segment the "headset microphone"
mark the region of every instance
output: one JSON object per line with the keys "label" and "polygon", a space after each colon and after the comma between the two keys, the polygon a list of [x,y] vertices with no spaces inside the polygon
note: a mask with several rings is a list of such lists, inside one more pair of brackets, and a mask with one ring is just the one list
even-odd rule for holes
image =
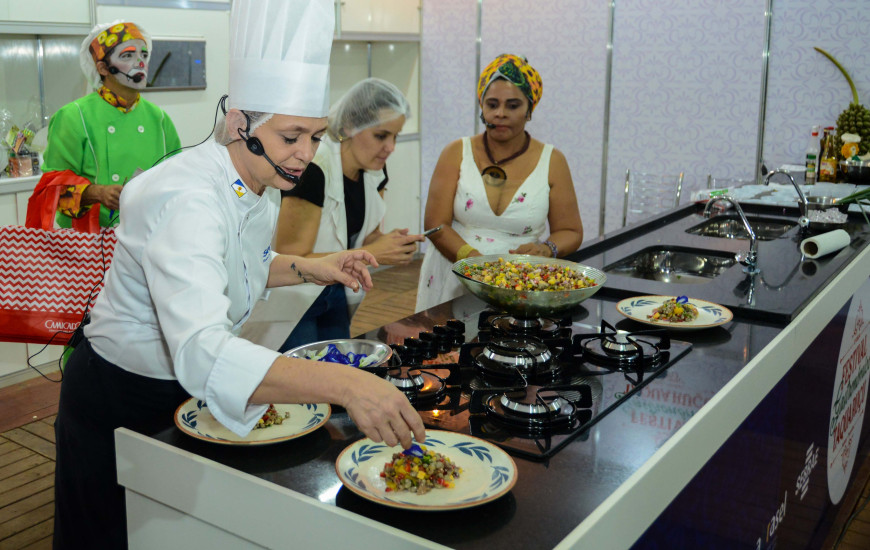
{"label": "headset microphone", "polygon": [[108,69],[111,74],[121,74],[125,76],[134,82],[138,83],[142,81],[146,76],[142,73],[138,73],[132,76],[127,73],[122,73],[117,67],[109,65]]}
{"label": "headset microphone", "polygon": [[494,124],[490,123],[485,120],[483,113],[480,114],[480,119],[486,128],[491,129],[495,128],[497,126]]}
{"label": "headset microphone", "polygon": [[257,156],[262,156],[275,170],[280,176],[295,184],[299,184],[301,179],[297,176],[289,173],[273,162],[266,153],[261,141],[255,137],[245,137],[239,129],[239,134],[241,138],[246,144],[247,147],[250,152]]}

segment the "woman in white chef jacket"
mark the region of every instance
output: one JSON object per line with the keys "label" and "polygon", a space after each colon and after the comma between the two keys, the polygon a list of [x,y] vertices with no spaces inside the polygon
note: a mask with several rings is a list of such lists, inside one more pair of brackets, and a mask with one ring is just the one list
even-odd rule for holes
{"label": "woman in white chef jacket", "polygon": [[[280,190],[291,189],[310,161],[325,130],[328,92],[328,59],[333,29],[333,6],[330,0],[235,0],[231,14],[231,49],[230,108],[216,133],[219,141],[210,141],[165,162],[129,182],[121,196],[122,217],[111,269],[84,332],[86,339],[76,347],[65,369],[56,427],[55,548],[126,548],[124,492],[116,483],[113,429],[124,426],[147,434],[172,426],[174,409],[190,395],[208,402],[210,412],[225,426],[241,436],[249,432],[270,403],[329,402],[343,406],[360,429],[375,441],[410,446],[412,433],[421,442],[425,437],[422,421],[405,396],[389,382],[355,368],[286,357],[236,336],[265,288],[309,282],[319,285],[336,283],[366,289],[372,284],[366,265],[377,263],[368,251],[346,251],[316,259],[277,255],[270,245],[280,206]],[[290,48],[269,48],[269,44],[291,42],[281,35],[298,27],[307,30]]]}
{"label": "woman in white chef jacket", "polygon": [[[395,85],[379,78],[366,78],[353,86],[330,108],[327,134],[298,186],[282,193],[282,204],[274,248],[281,253],[316,258],[339,250],[362,249],[373,253],[379,265],[397,265],[410,263],[422,235],[408,234],[408,229],[394,229],[385,233],[379,229],[386,210],[383,194],[388,181],[386,161],[395,149],[396,140],[410,114],[409,102]],[[267,347],[278,347],[282,352],[307,343],[350,336],[350,320],[365,293],[348,291],[341,284],[324,287],[301,286],[284,288],[272,293],[267,303],[259,306],[255,318],[263,318],[266,310],[274,312],[274,318],[285,321],[258,327],[268,334],[254,336]]]}

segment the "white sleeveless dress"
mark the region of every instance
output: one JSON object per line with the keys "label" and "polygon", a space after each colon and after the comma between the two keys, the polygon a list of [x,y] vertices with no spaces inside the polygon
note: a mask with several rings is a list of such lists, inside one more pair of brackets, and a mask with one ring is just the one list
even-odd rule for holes
{"label": "white sleeveless dress", "polygon": [[[501,215],[496,216],[490,205],[482,178],[473,157],[470,138],[462,138],[462,158],[458,183],[453,205],[455,215],[451,226],[466,242],[474,247],[482,254],[504,254],[522,244],[541,240],[547,226],[549,206],[549,169],[552,145],[545,145],[535,168],[517,190],[511,202]],[[458,297],[464,293],[464,288],[451,270],[454,261],[443,256],[434,245],[429,244],[422,264],[417,296],[416,311],[421,311]]]}

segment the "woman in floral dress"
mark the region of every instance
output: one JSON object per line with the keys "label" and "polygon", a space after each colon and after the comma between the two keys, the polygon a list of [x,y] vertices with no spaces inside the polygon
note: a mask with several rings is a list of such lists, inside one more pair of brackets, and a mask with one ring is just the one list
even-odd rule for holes
{"label": "woman in floral dress", "polygon": [[[444,226],[444,230],[434,233],[422,265],[415,310],[421,311],[460,296],[464,292],[460,282],[450,273],[453,263],[467,257],[495,254],[527,254],[550,257],[564,256],[576,250],[582,241],[583,230],[577,201],[567,161],[560,151],[531,137],[524,129],[542,95],[542,81],[536,70],[523,59],[509,54],[503,54],[490,63],[480,76],[477,89],[485,130],[482,134],[453,141],[442,152],[431,179],[425,214],[424,227]],[[549,227],[549,236],[543,238]]]}

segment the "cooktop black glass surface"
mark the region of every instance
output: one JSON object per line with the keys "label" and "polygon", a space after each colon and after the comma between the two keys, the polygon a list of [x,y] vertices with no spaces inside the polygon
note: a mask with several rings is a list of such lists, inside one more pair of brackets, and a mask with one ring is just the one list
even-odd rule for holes
{"label": "cooktop black glass surface", "polygon": [[670,339],[666,330],[656,328],[631,332],[616,329],[604,320],[598,327],[575,322],[570,318],[517,319],[498,312],[485,311],[480,314],[475,338],[465,343],[465,323],[454,319],[394,346],[395,355],[390,367],[379,373],[407,394],[428,427],[468,434],[493,442],[515,455],[535,459],[547,459],[574,440],[585,438],[588,429],[654,379],[665,375],[668,368],[691,350],[691,344]]}

